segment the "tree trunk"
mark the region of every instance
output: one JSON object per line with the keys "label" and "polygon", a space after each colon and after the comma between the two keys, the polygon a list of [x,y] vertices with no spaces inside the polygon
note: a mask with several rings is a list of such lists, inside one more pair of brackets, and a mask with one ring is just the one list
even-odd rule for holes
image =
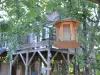
{"label": "tree trunk", "polygon": [[[88,58],[88,53],[87,48],[87,44],[84,44],[84,52],[83,50],[84,56],[85,68],[85,75],[89,75],[89,66],[88,63],[89,65]],[[85,11],[86,7],[85,3],[83,3],[83,32],[85,41],[87,41],[87,27],[86,24],[87,26],[86,20],[86,16],[87,18],[86,13]]]}

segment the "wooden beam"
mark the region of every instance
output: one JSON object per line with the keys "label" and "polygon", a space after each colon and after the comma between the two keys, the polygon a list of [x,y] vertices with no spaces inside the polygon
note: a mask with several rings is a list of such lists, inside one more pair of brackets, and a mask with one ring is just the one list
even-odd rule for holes
{"label": "wooden beam", "polygon": [[51,55],[50,50],[48,50],[47,54],[48,52],[47,57],[47,63],[48,61],[47,68],[47,75],[50,75],[50,69],[51,71],[50,66],[50,53]]}
{"label": "wooden beam", "polygon": [[62,52],[61,54],[65,62],[67,63],[67,61],[64,55],[63,54]]}
{"label": "wooden beam", "polygon": [[[30,72],[33,71],[31,69],[34,64],[34,62],[30,65],[29,66]],[[30,74],[31,74],[32,73],[30,73]]]}
{"label": "wooden beam", "polygon": [[20,56],[24,64],[25,66],[26,64],[24,58],[20,52]]}
{"label": "wooden beam", "polygon": [[28,63],[28,66],[30,64],[33,58],[36,53],[37,52],[34,52],[30,59]]}
{"label": "wooden beam", "polygon": [[12,75],[12,55],[11,53],[10,62],[10,74],[8,75]]}
{"label": "wooden beam", "polygon": [[72,39],[73,35],[73,31],[72,26],[73,26],[71,22],[70,25],[70,33],[71,33],[70,37],[71,39],[69,40],[74,40]]}
{"label": "wooden beam", "polygon": [[60,75],[60,73],[59,62],[57,60],[56,63],[57,61],[56,66],[56,71],[57,69],[56,75]]}
{"label": "wooden beam", "polygon": [[57,56],[58,52],[56,52],[52,58],[51,61],[52,63],[52,59],[53,61],[56,56]]}
{"label": "wooden beam", "polygon": [[29,75],[33,75],[31,73],[32,69],[31,71],[31,66],[29,66]]}
{"label": "wooden beam", "polygon": [[74,55],[75,54],[75,50],[70,48],[68,49],[60,49],[52,48],[51,51],[53,51],[62,53],[69,54],[67,53]]}
{"label": "wooden beam", "polygon": [[68,68],[68,75],[70,75],[70,59],[69,54],[67,54],[67,58]]}
{"label": "wooden beam", "polygon": [[[64,39],[64,35],[63,24],[62,24],[60,29],[61,29],[60,35],[58,36],[61,36],[61,39],[59,40],[63,41]],[[62,34],[61,35],[61,33],[62,33]]]}
{"label": "wooden beam", "polygon": [[28,75],[28,63],[29,53],[27,51],[26,55],[26,59],[25,70],[25,75]]}
{"label": "wooden beam", "polygon": [[74,54],[71,60],[70,59],[70,64],[74,64],[73,63],[72,61],[75,59],[75,55]]}
{"label": "wooden beam", "polygon": [[46,64],[47,65],[48,64],[47,61],[41,53],[42,52],[38,51],[39,54],[43,60]]}
{"label": "wooden beam", "polygon": [[32,52],[45,51],[46,51],[50,48],[40,48],[38,49],[25,50],[22,50],[15,53],[12,55],[21,54],[19,53],[24,54],[28,52],[31,53]]}
{"label": "wooden beam", "polygon": [[38,75],[42,74],[41,73],[41,62],[39,57],[38,59]]}
{"label": "wooden beam", "polygon": [[18,53],[14,58],[14,59],[12,63],[12,66],[14,64],[18,57]]}

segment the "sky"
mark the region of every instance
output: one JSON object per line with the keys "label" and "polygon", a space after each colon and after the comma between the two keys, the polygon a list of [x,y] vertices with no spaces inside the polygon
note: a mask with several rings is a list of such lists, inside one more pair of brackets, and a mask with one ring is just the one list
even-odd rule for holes
{"label": "sky", "polygon": [[9,19],[8,20],[8,16],[7,12],[3,11],[0,11],[0,23],[5,22],[6,23]]}

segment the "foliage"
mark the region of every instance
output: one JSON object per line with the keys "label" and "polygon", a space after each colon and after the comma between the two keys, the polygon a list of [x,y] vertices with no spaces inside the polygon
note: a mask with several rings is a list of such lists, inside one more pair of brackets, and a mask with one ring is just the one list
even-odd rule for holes
{"label": "foliage", "polygon": [[[53,12],[57,12],[59,15],[59,20],[61,20],[67,17],[71,17],[73,19],[80,21],[81,23],[80,27],[78,28],[79,40],[79,41],[84,48],[86,46],[85,53],[82,55],[87,57],[88,58],[85,58],[90,60],[89,58],[92,52],[96,52],[94,46],[98,47],[100,44],[100,35],[98,35],[100,28],[100,23],[99,25],[100,17],[100,6],[97,5],[97,4],[90,2],[86,0],[1,0],[0,5],[0,10],[4,11],[8,14],[4,15],[9,19],[0,21],[0,30],[1,34],[7,33],[5,34],[8,34],[4,37],[8,36],[6,40],[3,41],[7,41],[8,40],[9,43],[8,44],[9,50],[11,51],[10,53],[15,52],[16,49],[19,45],[19,40],[22,36],[23,35],[25,41],[27,38],[27,34],[31,32],[34,32],[37,36],[41,32],[44,26],[46,26],[46,24],[53,24],[53,22],[48,22],[48,21],[45,16],[47,14],[49,14]],[[81,64],[82,68],[84,66],[83,57],[79,55],[80,56],[76,58],[80,59],[77,61]],[[55,32],[52,27],[50,32],[51,34]],[[84,30],[84,26],[86,26],[86,30]],[[0,18],[2,19],[3,18],[0,14]],[[99,47],[97,51],[100,50]],[[84,34],[86,34],[86,38],[85,36]],[[90,61],[87,63],[91,63]],[[7,54],[10,55],[9,53]],[[1,43],[3,43],[2,41]],[[25,43],[24,41],[23,43]],[[97,59],[99,59],[98,57]],[[100,65],[99,63],[98,65]]]}

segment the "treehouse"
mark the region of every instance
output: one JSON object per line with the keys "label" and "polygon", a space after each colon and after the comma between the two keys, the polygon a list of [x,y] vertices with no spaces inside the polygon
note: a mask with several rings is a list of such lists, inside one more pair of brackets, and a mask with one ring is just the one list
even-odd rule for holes
{"label": "treehouse", "polygon": [[[70,67],[71,61],[74,57],[76,53],[76,47],[77,49],[80,45],[77,41],[77,30],[76,32],[78,25],[79,27],[79,22],[72,20],[61,20],[63,21],[58,21],[54,24],[56,31],[56,41],[50,38],[52,37],[50,35],[48,40],[44,35],[43,38],[34,38],[38,36],[34,35],[34,37],[31,33],[30,38],[30,39],[28,43],[20,44],[21,45],[17,48],[16,52],[15,52],[11,55],[10,68],[10,75],[55,75],[60,72],[60,68],[62,68],[62,69],[67,67],[64,72],[69,75],[70,73]],[[45,65],[45,71],[46,71],[45,73],[41,73],[43,68],[41,67],[44,67]],[[41,39],[46,39],[44,40],[39,40]],[[44,27],[45,31],[47,30]],[[65,67],[64,64],[64,63],[66,63]],[[44,34],[47,32],[43,32]],[[56,69],[56,70],[53,69],[57,68]],[[22,39],[21,41],[23,42]],[[55,62],[57,63],[54,63]]]}
{"label": "treehouse", "polygon": [[64,48],[62,49],[72,48],[76,48],[80,46],[80,45],[77,41],[77,27],[79,26],[79,22],[72,20],[62,20],[64,21],[60,21],[56,22],[54,26],[55,26],[56,30],[56,43],[55,41],[53,45],[58,48]]}

